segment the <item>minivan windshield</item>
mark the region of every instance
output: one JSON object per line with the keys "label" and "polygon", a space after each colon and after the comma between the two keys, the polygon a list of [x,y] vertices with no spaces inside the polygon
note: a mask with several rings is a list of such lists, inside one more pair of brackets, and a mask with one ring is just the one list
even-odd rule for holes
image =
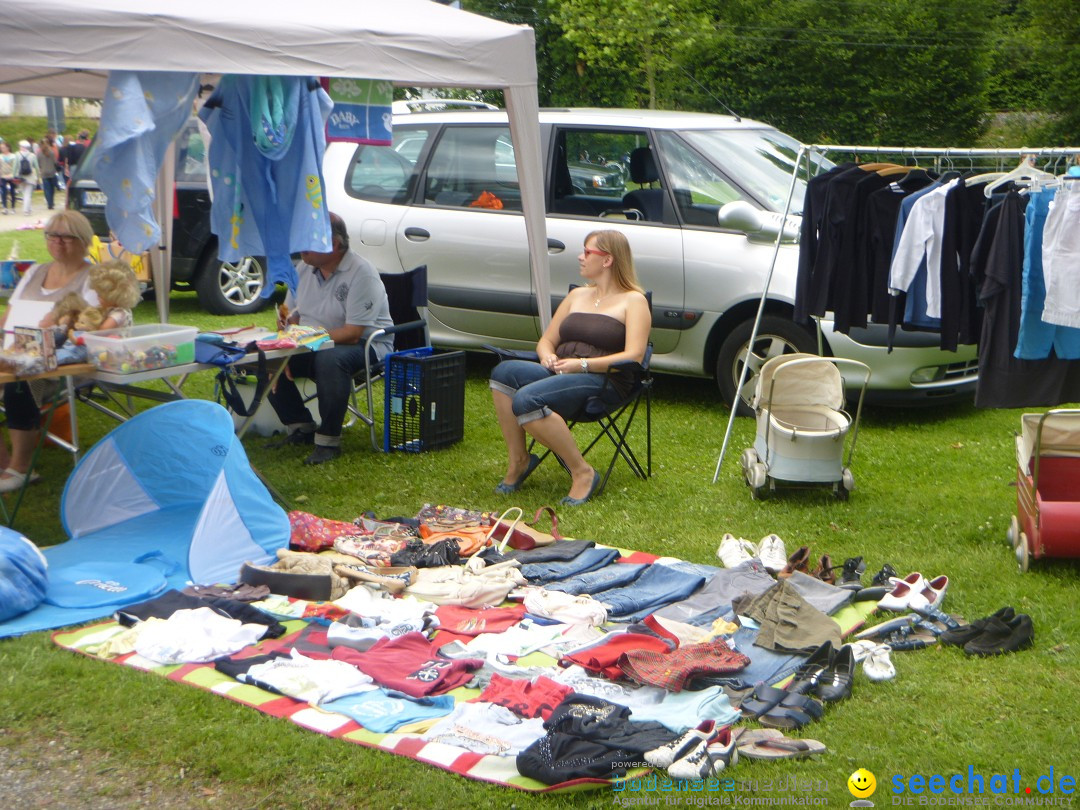
{"label": "minivan windshield", "polygon": [[[684,130],[680,134],[702,154],[706,156],[729,177],[736,178],[742,187],[768,209],[779,213],[784,210],[800,145],[799,141],[775,129],[722,129],[718,130]],[[804,162],[791,200],[790,213],[801,216],[806,187]],[[829,168],[833,165],[827,159],[812,155],[811,176]]]}

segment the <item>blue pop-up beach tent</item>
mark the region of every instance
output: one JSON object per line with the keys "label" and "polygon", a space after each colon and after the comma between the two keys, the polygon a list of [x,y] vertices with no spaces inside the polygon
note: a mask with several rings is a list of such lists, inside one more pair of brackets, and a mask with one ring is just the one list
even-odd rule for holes
{"label": "blue pop-up beach tent", "polygon": [[[50,585],[65,579],[64,572],[76,571],[83,581],[101,580],[99,591],[125,586],[124,576],[131,576],[137,587],[180,588],[190,584],[234,583],[245,560],[261,565],[275,559],[275,550],[288,546],[289,520],[251,468],[227,411],[216,403],[198,400],[182,400],[155,407],[118,426],[87,453],[69,477],[62,497],[61,516],[70,541],[43,549],[49,565]],[[118,590],[116,603],[102,604],[100,593],[93,606],[64,607],[48,603],[0,625],[0,637],[63,626],[111,614],[118,605],[132,601]],[[80,600],[67,596],[50,601],[71,604]]]}

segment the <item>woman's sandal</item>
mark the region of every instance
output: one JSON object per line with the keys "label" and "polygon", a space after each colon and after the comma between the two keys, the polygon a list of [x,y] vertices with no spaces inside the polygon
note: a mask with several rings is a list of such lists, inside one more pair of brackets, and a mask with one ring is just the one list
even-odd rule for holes
{"label": "woman's sandal", "polygon": [[791,693],[786,690],[759,683],[753,690],[740,704],[740,711],[745,719],[756,719],[774,708]]}
{"label": "woman's sandal", "polygon": [[791,693],[771,710],[757,718],[758,722],[764,727],[789,730],[799,728],[823,716],[824,712],[822,703],[806,695]]}

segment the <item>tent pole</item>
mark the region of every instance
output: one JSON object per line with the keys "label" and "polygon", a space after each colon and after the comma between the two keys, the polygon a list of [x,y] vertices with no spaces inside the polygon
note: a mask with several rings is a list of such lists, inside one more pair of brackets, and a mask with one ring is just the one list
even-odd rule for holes
{"label": "tent pole", "polygon": [[728,422],[713,477],[712,484],[717,482],[721,466],[725,457],[736,417],[742,389],[745,384],[754,347],[769,291],[785,229],[784,224],[786,223],[798,178],[799,169],[805,156],[809,165],[809,148],[804,145],[798,151],[780,226],[774,243],[772,257],[761,295],[753,327],[731,407]]}

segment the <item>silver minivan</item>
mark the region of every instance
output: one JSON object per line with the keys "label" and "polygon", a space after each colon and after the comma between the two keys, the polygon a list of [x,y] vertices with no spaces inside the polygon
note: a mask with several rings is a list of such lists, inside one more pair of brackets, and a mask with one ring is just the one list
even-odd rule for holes
{"label": "silver minivan", "polygon": [[[586,234],[597,228],[619,229],[628,237],[642,285],[653,293],[653,369],[663,372],[716,380],[724,400],[731,403],[774,249],[777,228],[797,235],[805,184],[797,181],[788,222],[780,222],[790,187],[799,141],[765,124],[722,115],[611,109],[565,109],[540,111],[553,306],[579,277],[577,257]],[[504,111],[466,111],[396,115],[392,147],[331,143],[323,160],[329,206],[346,220],[355,248],[387,273],[428,265],[431,338],[435,345],[475,350],[488,343],[510,348],[532,348],[540,335],[537,301],[531,278],[513,145]],[[956,353],[939,351],[936,334],[897,332],[894,352],[886,351],[886,327],[878,324],[841,335],[827,319],[820,322],[825,353],[866,362],[873,370],[869,397],[903,404],[969,396],[977,377],[976,349],[966,346]],[[751,372],[775,353],[818,350],[818,335],[792,321],[798,245],[789,237],[779,251],[765,314],[752,353]]]}

